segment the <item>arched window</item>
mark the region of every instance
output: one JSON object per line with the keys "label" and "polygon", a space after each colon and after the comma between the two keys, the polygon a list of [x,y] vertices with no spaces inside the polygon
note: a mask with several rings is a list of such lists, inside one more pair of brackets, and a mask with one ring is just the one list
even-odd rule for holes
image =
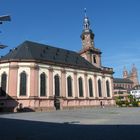
{"label": "arched window", "polygon": [[90,79],[88,80],[89,90],[89,96],[92,97],[93,97],[93,86],[92,79]]}
{"label": "arched window", "polygon": [[98,83],[98,89],[99,97],[102,97],[102,89],[101,86],[102,88],[101,84],[101,80],[99,78]]}
{"label": "arched window", "polygon": [[97,61],[96,60],[96,56],[94,54],[93,58],[93,62],[96,63]]}
{"label": "arched window", "polygon": [[110,97],[110,85],[108,79],[106,82],[106,85],[107,97]]}
{"label": "arched window", "polygon": [[72,97],[72,79],[69,75],[69,77],[67,77],[67,89],[68,97]]}
{"label": "arched window", "polygon": [[25,72],[22,72],[20,75],[20,96],[26,96],[26,92],[27,84],[27,76]]}
{"label": "arched window", "polygon": [[79,97],[83,97],[83,81],[81,77],[78,79],[79,85]]}
{"label": "arched window", "polygon": [[42,73],[40,76],[40,96],[46,96],[46,77],[45,73]]}
{"label": "arched window", "polygon": [[54,79],[55,85],[55,96],[60,96],[60,80],[58,75],[55,75]]}
{"label": "arched window", "polygon": [[1,84],[0,95],[2,96],[6,96],[6,91],[7,81],[7,77],[6,73],[3,73],[1,77]]}

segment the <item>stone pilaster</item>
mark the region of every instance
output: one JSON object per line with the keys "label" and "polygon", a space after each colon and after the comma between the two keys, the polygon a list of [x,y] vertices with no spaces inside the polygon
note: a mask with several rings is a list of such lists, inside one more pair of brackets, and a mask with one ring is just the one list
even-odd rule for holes
{"label": "stone pilaster", "polygon": [[95,90],[94,97],[99,97],[98,93],[97,92],[97,85],[98,87],[97,82],[97,75],[95,73],[94,78],[94,86]]}
{"label": "stone pilaster", "polygon": [[84,74],[85,86],[85,96],[84,97],[88,98],[89,97],[88,90],[88,84],[87,77],[87,73]]}
{"label": "stone pilaster", "polygon": [[102,97],[105,98],[107,97],[106,88],[105,76],[103,74],[102,79]]}
{"label": "stone pilaster", "polygon": [[59,96],[66,97],[66,80],[67,82],[66,77],[66,72],[63,68],[63,70],[61,70],[61,94],[60,92],[61,95]]}
{"label": "stone pilaster", "polygon": [[38,97],[39,96],[39,92],[38,94],[39,90],[38,89],[39,85],[38,81],[40,80],[38,80],[39,76],[39,68],[37,64],[31,64],[30,67],[30,87],[27,88],[30,88],[30,95],[31,99],[33,97]]}
{"label": "stone pilaster", "polygon": [[75,96],[77,99],[78,97],[78,93],[77,80],[77,72],[74,72],[74,84],[75,90],[74,88]]}
{"label": "stone pilaster", "polygon": [[9,96],[13,97],[17,97],[17,85],[18,81],[17,83],[18,77],[18,69],[19,67],[17,62],[14,62],[10,63],[9,69],[9,73],[8,86],[8,92]]}
{"label": "stone pilaster", "polygon": [[113,97],[114,91],[113,78],[112,76],[111,78],[111,82],[110,85],[111,83],[110,88],[110,97]]}
{"label": "stone pilaster", "polygon": [[48,74],[49,82],[49,97],[53,97],[53,68],[50,67],[49,70],[49,76]]}

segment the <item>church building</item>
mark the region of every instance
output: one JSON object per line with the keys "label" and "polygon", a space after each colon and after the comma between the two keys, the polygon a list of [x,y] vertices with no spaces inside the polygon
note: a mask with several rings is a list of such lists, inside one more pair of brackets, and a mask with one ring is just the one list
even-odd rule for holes
{"label": "church building", "polygon": [[59,109],[64,109],[79,108],[99,106],[103,104],[106,106],[114,105],[115,103],[113,96],[113,68],[103,67],[101,61],[101,51],[95,47],[94,42],[94,34],[90,27],[90,23],[88,18],[85,13],[83,25],[83,30],[81,36],[82,43],[82,47],[80,52],[76,52],[39,43],[28,41],[23,42],[22,44],[11,50],[10,50],[8,54],[0,58],[0,109],[3,110],[15,111],[19,108],[27,108],[36,111],[43,111]]}

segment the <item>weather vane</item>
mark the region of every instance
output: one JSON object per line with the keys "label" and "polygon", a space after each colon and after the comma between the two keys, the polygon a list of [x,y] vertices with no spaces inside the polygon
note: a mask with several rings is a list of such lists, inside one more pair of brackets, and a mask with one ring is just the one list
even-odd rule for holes
{"label": "weather vane", "polygon": [[86,8],[84,8],[85,18],[87,16],[86,13]]}
{"label": "weather vane", "polygon": [[5,21],[11,21],[11,17],[8,15],[3,15],[5,16],[0,16],[0,24],[1,24]]}

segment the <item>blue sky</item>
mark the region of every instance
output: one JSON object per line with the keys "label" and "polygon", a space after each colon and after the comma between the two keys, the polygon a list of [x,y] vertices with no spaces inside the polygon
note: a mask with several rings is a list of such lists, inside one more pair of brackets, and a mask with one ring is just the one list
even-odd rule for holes
{"label": "blue sky", "polygon": [[95,47],[100,49],[103,53],[102,54],[102,66],[113,67],[115,72],[114,77],[122,77],[122,71],[125,65],[129,71],[134,63],[135,64],[140,73],[140,21],[140,0],[0,0],[0,15],[4,15],[7,14],[11,15],[12,21],[10,22],[6,22],[0,26],[0,43],[8,45],[8,47],[0,52],[0,56],[6,54],[10,49],[15,47],[20,44],[26,40],[29,40],[50,45],[71,50],[78,51],[82,48],[80,36],[83,28],[84,7],[88,8],[87,9],[87,14],[90,20],[91,27],[95,35]]}

